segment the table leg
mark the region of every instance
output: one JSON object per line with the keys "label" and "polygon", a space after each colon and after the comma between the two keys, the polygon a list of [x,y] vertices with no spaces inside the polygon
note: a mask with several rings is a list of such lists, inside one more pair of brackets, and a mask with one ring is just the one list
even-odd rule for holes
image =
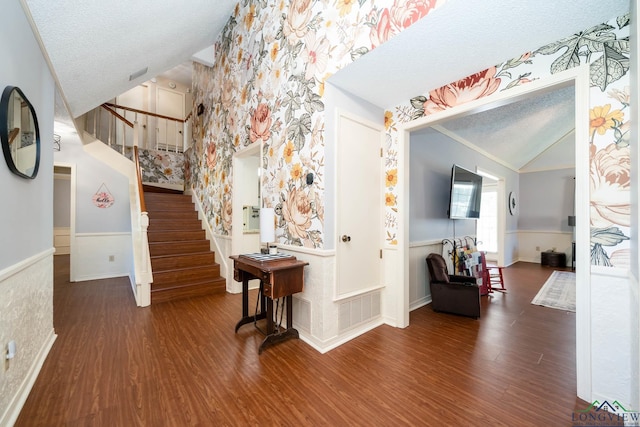
{"label": "table leg", "polygon": [[261,311],[250,317],[248,311],[248,295],[249,291],[248,286],[248,279],[243,279],[242,286],[242,318],[237,323],[235,327],[236,334],[238,330],[243,325],[255,322],[257,320],[264,319],[266,315],[264,308],[264,302],[261,301]]}
{"label": "table leg", "polygon": [[274,330],[273,311],[273,301],[271,298],[267,298],[266,305],[267,306],[266,313],[266,320],[267,318],[266,327],[266,334],[269,335],[273,334]]}
{"label": "table leg", "polygon": [[292,327],[292,296],[290,295],[285,297],[286,301],[287,317],[287,330],[274,332],[273,319],[273,301],[269,298],[267,301],[267,330],[270,331],[259,347],[258,353],[261,354],[264,349],[270,346],[289,339],[295,338],[299,338],[299,334],[297,330]]}
{"label": "table leg", "polygon": [[286,300],[286,305],[287,313],[286,311],[287,319],[287,329],[292,329],[292,316],[293,318],[292,311],[292,295],[285,296]]}

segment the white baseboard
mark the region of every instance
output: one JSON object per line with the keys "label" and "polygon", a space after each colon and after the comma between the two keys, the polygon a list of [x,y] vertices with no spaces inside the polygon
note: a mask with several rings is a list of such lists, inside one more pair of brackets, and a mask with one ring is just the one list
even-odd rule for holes
{"label": "white baseboard", "polygon": [[46,358],[50,351],[57,336],[53,328],[43,344],[19,389],[4,413],[0,419],[0,426],[10,426],[14,425],[38,376]]}
{"label": "white baseboard", "polygon": [[325,353],[367,332],[376,328],[384,323],[381,316],[370,322],[359,326],[349,331],[349,332],[325,341],[321,341],[300,332],[300,339],[321,353]]}
{"label": "white baseboard", "polygon": [[430,295],[422,298],[413,302],[411,302],[409,311],[413,311],[431,303],[432,299]]}

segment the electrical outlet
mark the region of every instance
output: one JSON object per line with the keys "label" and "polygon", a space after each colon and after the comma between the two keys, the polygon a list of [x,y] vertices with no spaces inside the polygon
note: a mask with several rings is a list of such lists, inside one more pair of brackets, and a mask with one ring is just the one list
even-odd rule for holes
{"label": "electrical outlet", "polygon": [[110,255],[109,258],[109,262],[114,262],[115,258],[115,257],[114,255]]}
{"label": "electrical outlet", "polygon": [[540,246],[536,246],[535,249],[536,251],[540,251]]}
{"label": "electrical outlet", "polygon": [[7,347],[6,355],[5,356],[6,360],[10,360],[14,358],[16,354],[16,345],[15,341],[12,340],[8,342]]}

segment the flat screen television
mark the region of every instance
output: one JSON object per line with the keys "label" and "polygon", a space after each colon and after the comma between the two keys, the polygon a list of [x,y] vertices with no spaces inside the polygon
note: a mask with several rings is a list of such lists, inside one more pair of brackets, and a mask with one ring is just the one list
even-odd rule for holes
{"label": "flat screen television", "polygon": [[449,219],[478,219],[480,215],[480,210],[482,190],[482,176],[471,171],[454,164],[452,168],[450,193],[449,214]]}

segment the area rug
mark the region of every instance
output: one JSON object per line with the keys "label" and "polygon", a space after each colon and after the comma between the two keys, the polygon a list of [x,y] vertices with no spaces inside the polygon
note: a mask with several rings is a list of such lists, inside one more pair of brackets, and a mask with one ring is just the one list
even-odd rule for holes
{"label": "area rug", "polygon": [[576,308],[575,273],[566,271],[554,271],[531,302],[531,304],[538,305],[563,310],[575,312]]}

